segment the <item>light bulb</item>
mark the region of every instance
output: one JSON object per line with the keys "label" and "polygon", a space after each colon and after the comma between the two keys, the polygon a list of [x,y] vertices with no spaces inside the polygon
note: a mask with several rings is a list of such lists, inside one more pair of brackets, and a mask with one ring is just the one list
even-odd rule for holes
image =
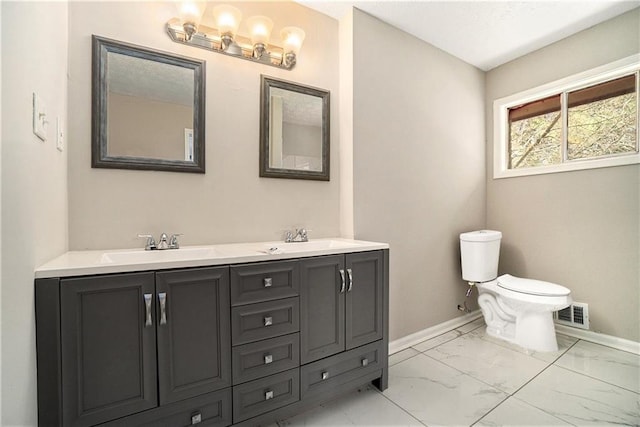
{"label": "light bulb", "polygon": [[254,51],[254,56],[259,59],[265,51],[268,44],[273,25],[273,21],[269,18],[264,16],[253,16],[247,19],[247,23],[251,36],[251,40]]}
{"label": "light bulb", "polygon": [[213,8],[212,13],[223,45],[223,49],[226,49],[232,42],[235,36],[241,20],[242,14],[240,10],[232,6],[226,5],[220,5]]}
{"label": "light bulb", "polygon": [[305,32],[301,29],[297,27],[286,27],[281,30],[281,37],[283,44],[283,49],[285,53],[293,53],[296,55],[298,54],[301,48],[303,42],[305,38]]}
{"label": "light bulb", "polygon": [[179,16],[186,34],[189,41],[195,33],[196,33],[206,5],[204,2],[198,1],[187,1],[179,4]]}

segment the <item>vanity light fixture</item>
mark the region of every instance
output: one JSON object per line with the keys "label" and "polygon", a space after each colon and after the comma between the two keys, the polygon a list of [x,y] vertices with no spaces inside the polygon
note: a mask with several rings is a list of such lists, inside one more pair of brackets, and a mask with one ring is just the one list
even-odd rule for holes
{"label": "vanity light fixture", "polygon": [[174,42],[191,45],[212,51],[285,69],[290,70],[295,66],[300,49],[305,37],[305,32],[300,28],[289,26],[281,29],[280,34],[282,42],[281,46],[269,43],[274,24],[270,18],[265,16],[254,16],[247,18],[246,23],[249,30],[249,36],[245,37],[237,34],[243,14],[238,8],[228,5],[219,5],[212,8],[210,13],[214,27],[209,27],[201,23],[207,5],[206,1],[188,1],[178,4],[179,12],[178,17],[171,19],[166,25],[167,33]]}

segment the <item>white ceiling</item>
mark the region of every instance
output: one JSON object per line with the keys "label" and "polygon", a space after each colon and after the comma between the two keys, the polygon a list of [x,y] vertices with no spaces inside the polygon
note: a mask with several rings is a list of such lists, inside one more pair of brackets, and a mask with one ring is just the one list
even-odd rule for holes
{"label": "white ceiling", "polygon": [[[389,24],[415,36],[485,71],[493,68],[618,15],[640,6],[640,0],[629,1],[609,0],[554,0],[504,1],[494,0],[442,1],[419,0],[415,1],[354,1],[296,0],[301,4],[338,19],[344,16],[351,7],[355,7]],[[637,34],[640,39],[640,27]]]}

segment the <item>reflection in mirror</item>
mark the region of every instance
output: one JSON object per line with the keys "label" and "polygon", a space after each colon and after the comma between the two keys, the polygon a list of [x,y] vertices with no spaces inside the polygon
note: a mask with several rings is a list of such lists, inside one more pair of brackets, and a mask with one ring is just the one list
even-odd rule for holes
{"label": "reflection in mirror", "polygon": [[93,142],[92,167],[182,171],[204,173],[204,62],[139,47],[94,36],[93,103]]}
{"label": "reflection in mirror", "polygon": [[260,176],[265,177],[329,180],[329,91],[296,84],[262,76],[261,115],[261,147]]}

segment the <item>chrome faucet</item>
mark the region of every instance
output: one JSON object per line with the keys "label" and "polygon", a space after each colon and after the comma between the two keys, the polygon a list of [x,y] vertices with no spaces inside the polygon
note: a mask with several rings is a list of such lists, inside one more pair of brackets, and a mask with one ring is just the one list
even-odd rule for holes
{"label": "chrome faucet", "polygon": [[168,238],[167,234],[166,233],[162,233],[159,240],[157,247],[158,250],[164,250],[169,249]]}
{"label": "chrome faucet", "polygon": [[298,242],[307,242],[308,240],[308,230],[304,228],[300,228],[302,229],[295,229],[295,234],[293,231],[289,230],[285,231],[285,240],[283,240],[287,243]]}
{"label": "chrome faucet", "polygon": [[168,237],[166,233],[162,233],[159,240],[157,244],[152,235],[148,234],[138,234],[138,238],[146,238],[145,250],[160,250],[175,249],[179,249],[178,235],[179,237],[183,234],[172,234],[170,238]]}

